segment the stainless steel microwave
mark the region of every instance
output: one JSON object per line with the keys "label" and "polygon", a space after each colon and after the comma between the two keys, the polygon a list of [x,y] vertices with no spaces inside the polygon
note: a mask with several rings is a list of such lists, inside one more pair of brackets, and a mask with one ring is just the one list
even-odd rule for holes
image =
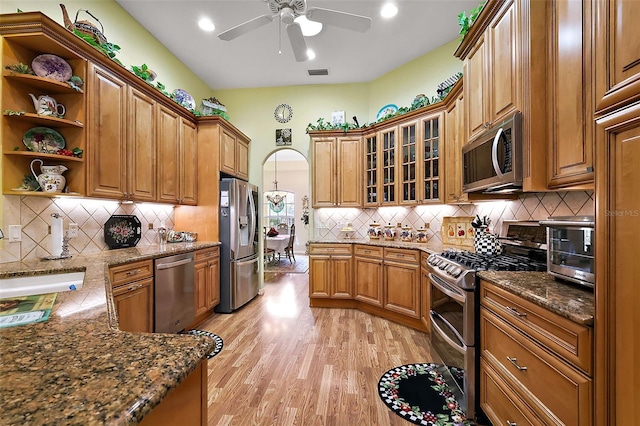
{"label": "stainless steel microwave", "polygon": [[463,192],[475,192],[504,193],[520,191],[522,187],[522,112],[516,112],[503,121],[492,126],[485,132],[462,148],[463,164]]}
{"label": "stainless steel microwave", "polygon": [[547,220],[540,221],[540,224],[547,227],[547,269],[550,274],[556,277],[585,286],[593,288],[595,282],[594,235],[594,216],[581,216],[579,217],[552,217]]}

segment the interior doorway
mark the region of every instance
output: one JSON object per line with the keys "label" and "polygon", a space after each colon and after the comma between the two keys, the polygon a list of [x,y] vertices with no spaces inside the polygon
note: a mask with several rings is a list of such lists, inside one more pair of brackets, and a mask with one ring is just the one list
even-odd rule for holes
{"label": "interior doorway", "polygon": [[282,232],[289,233],[291,226],[295,224],[294,253],[306,254],[310,228],[309,223],[310,190],[309,179],[309,164],[306,158],[296,150],[288,148],[284,148],[273,152],[267,157],[263,165],[262,178],[263,197],[261,209],[262,225],[267,231],[272,227],[278,230],[278,225],[281,225]]}

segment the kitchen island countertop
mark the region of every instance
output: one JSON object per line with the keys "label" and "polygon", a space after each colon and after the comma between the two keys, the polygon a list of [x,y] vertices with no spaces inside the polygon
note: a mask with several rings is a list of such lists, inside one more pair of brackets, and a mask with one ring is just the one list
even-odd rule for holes
{"label": "kitchen island countertop", "polygon": [[503,271],[478,271],[479,278],[486,280],[499,287],[560,315],[582,325],[593,326],[595,308],[593,291],[576,285],[555,280],[553,276],[545,272]]}
{"label": "kitchen island countertop", "polygon": [[219,245],[218,242],[196,242],[111,250],[92,255],[75,255],[70,259],[46,261],[38,260],[0,264],[0,278],[80,271],[86,272],[81,290],[58,293],[50,318],[45,322],[0,329],[0,424],[83,424],[136,424],[158,404],[193,371],[215,345],[211,338],[188,335],[136,333],[119,331],[108,272],[110,266],[171,255]]}

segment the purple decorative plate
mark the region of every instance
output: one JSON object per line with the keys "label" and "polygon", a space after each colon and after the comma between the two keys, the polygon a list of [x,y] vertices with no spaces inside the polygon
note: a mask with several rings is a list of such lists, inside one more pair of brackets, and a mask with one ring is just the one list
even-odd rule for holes
{"label": "purple decorative plate", "polygon": [[72,71],[71,67],[64,59],[52,54],[41,54],[32,61],[32,69],[37,76],[48,78],[62,82],[68,81],[72,75]]}
{"label": "purple decorative plate", "polygon": [[188,109],[195,109],[196,105],[194,99],[189,93],[182,89],[175,89],[173,92],[173,96],[176,102],[182,106]]}
{"label": "purple decorative plate", "polygon": [[104,236],[105,242],[110,249],[133,247],[137,245],[141,238],[141,223],[136,215],[112,215],[107,221],[104,226]]}

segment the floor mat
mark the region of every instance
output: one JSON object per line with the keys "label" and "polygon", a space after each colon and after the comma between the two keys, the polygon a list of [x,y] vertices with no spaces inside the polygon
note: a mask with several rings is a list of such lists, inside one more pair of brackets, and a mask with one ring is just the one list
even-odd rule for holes
{"label": "floor mat", "polygon": [[[428,426],[461,425],[474,425],[472,421],[467,419],[453,394],[442,373],[446,367],[440,364],[428,363],[409,364],[396,367],[383,374],[379,382],[378,391],[382,400],[394,413],[415,424]],[[455,375],[462,375],[463,371],[457,370]],[[450,386],[456,386],[453,382]]]}
{"label": "floor mat", "polygon": [[268,272],[293,273],[305,273],[309,270],[309,265],[308,256],[304,255],[295,254],[295,261],[291,262],[284,256],[278,261],[266,264],[263,271]]}
{"label": "floor mat", "polygon": [[217,335],[213,333],[201,330],[193,329],[186,332],[188,334],[211,337],[215,343],[215,347],[211,352],[207,354],[207,358],[210,359],[216,355],[222,350],[223,346],[223,342],[222,338]]}

